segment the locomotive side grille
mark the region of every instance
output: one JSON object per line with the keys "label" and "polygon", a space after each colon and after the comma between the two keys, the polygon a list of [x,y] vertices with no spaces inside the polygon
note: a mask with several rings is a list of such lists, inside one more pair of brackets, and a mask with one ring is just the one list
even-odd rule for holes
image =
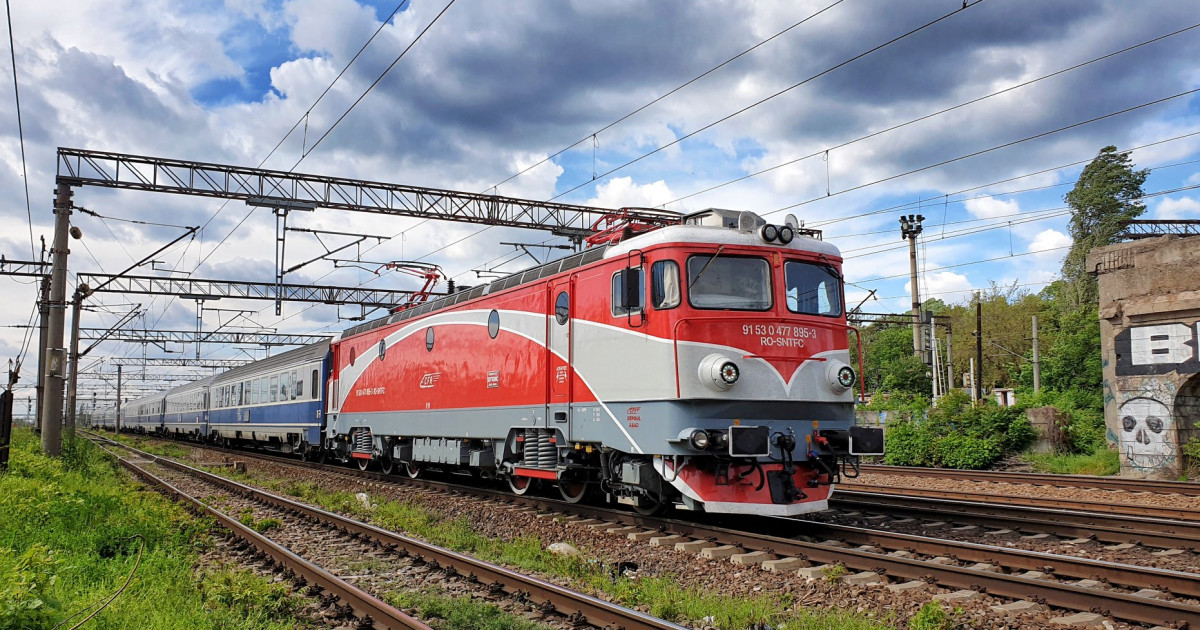
{"label": "locomotive side grille", "polygon": [[372,435],[369,429],[361,429],[354,432],[352,439],[353,448],[354,452],[367,453],[372,453]]}

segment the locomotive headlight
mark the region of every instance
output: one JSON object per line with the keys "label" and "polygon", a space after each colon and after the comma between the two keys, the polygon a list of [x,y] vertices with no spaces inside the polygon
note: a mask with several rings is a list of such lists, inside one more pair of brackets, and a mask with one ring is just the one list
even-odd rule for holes
{"label": "locomotive headlight", "polygon": [[831,388],[836,392],[841,393],[855,385],[857,378],[855,371],[848,365],[839,361],[831,361],[827,371],[827,375]]}
{"label": "locomotive headlight", "polygon": [[690,445],[698,450],[706,450],[711,444],[709,436],[707,432],[700,429],[696,429],[691,434],[689,438]]}
{"label": "locomotive headlight", "polygon": [[779,236],[779,228],[771,224],[766,224],[760,230],[760,235],[763,240],[767,242],[774,242]]}
{"label": "locomotive headlight", "polygon": [[855,382],[855,374],[852,368],[845,366],[838,370],[837,377],[838,384],[846,388],[853,386]]}
{"label": "locomotive headlight", "polygon": [[721,391],[727,390],[740,379],[740,370],[736,363],[721,354],[711,354],[704,358],[698,366],[698,378],[703,382]]}
{"label": "locomotive headlight", "polygon": [[779,234],[778,239],[781,244],[786,245],[790,243],[795,238],[795,231],[792,227],[784,225],[778,229]]}
{"label": "locomotive headlight", "polygon": [[736,364],[731,361],[727,361],[719,367],[719,374],[722,381],[728,385],[732,385],[736,383],[740,376],[740,371]]}

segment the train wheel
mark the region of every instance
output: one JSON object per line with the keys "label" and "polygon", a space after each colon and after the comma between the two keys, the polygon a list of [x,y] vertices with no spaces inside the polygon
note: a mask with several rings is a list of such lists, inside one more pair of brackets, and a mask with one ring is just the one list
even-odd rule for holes
{"label": "train wheel", "polygon": [[380,458],[380,468],[381,472],[385,475],[390,475],[394,472],[395,468],[395,462],[390,457]]}
{"label": "train wheel", "polygon": [[405,462],[403,465],[403,472],[409,479],[415,479],[420,476],[421,470],[416,462]]}
{"label": "train wheel", "polygon": [[634,509],[637,513],[646,516],[655,516],[661,514],[666,511],[669,505],[659,497],[640,496],[635,502]]}
{"label": "train wheel", "polygon": [[569,480],[559,479],[558,486],[561,495],[564,500],[569,503],[574,504],[582,502],[591,494],[592,485],[586,482],[573,482]]}
{"label": "train wheel", "polygon": [[522,477],[510,475],[507,479],[510,488],[515,495],[524,495],[535,486],[534,479],[527,477]]}
{"label": "train wheel", "polygon": [[371,461],[369,458],[355,458],[359,471],[366,471],[370,465]]}

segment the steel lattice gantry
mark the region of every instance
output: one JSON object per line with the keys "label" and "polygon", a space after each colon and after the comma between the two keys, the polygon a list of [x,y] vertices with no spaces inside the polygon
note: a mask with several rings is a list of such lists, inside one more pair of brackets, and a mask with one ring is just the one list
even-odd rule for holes
{"label": "steel lattice gantry", "polygon": [[51,264],[47,262],[15,260],[9,260],[0,255],[0,275],[22,276],[35,277],[43,277],[49,274]]}
{"label": "steel lattice gantry", "polygon": [[128,342],[171,343],[191,344],[198,343],[247,344],[269,346],[307,345],[331,339],[333,335],[315,335],[233,331],[224,331],[202,332],[178,330],[145,330],[123,329],[113,330],[101,328],[80,328],[80,340],[94,340],[103,338],[107,340]]}
{"label": "steel lattice gantry", "polygon": [[225,369],[238,367],[252,361],[248,359],[199,359],[183,357],[179,358],[163,357],[153,358],[117,357],[109,360],[110,365],[129,366],[162,366],[191,367]]}
{"label": "steel lattice gantry", "polygon": [[78,280],[97,288],[98,292],[159,295],[171,295],[193,299],[218,299],[223,298],[277,300],[331,304],[361,304],[366,306],[388,308],[405,303],[414,292],[399,290],[284,284],[278,294],[275,283],[244,282],[198,279],[181,279],[151,276],[120,276],[92,273],[78,273]]}
{"label": "steel lattice gantry", "polygon": [[[548,230],[560,235],[578,238],[594,234],[593,224],[614,212],[609,209],[370,181],[100,151],[58,148],[57,181],[68,186],[99,186],[253,201],[258,205],[276,204],[280,207],[305,206],[524,228]],[[624,213],[629,219],[659,225],[678,223],[679,214],[649,209],[631,209]]]}

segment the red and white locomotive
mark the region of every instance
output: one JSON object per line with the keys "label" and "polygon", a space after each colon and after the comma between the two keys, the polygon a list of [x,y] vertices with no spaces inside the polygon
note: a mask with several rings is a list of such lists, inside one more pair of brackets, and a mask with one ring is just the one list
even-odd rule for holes
{"label": "red and white locomotive", "polygon": [[417,476],[424,467],[456,468],[505,479],[517,494],[540,482],[555,483],[566,500],[577,501],[596,490],[649,514],[671,505],[713,512],[788,515],[823,510],[846,461],[883,450],[880,430],[854,427],[854,371],[845,314],[839,251],[789,217],[785,226],[771,225],[751,212],[711,209],[684,217],[680,224],[650,229],[607,230],[598,244],[579,253],[356,326],[332,343],[332,371],[327,385],[326,452],[338,458]]}

